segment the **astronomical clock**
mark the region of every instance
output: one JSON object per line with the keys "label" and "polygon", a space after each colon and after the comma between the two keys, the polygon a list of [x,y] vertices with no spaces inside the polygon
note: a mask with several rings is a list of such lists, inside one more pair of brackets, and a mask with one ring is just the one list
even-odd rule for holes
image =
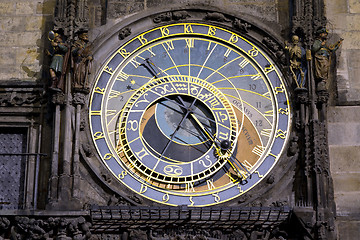
{"label": "astronomical clock", "polygon": [[282,72],[263,45],[247,35],[228,27],[209,21],[178,21],[158,23],[135,34],[129,34],[120,42],[110,44],[94,78],[88,106],[88,120],[92,142],[96,149],[97,160],[115,180],[117,185],[131,190],[135,194],[157,203],[173,206],[185,205],[195,207],[211,206],[231,201],[250,191],[258,184],[276,167],[279,159],[285,152],[290,131],[292,114],[288,89]]}

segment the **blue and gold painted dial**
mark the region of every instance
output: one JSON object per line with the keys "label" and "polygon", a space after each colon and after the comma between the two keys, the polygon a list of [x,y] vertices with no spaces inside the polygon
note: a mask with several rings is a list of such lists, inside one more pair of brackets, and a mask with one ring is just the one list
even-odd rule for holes
{"label": "blue and gold painted dial", "polygon": [[265,177],[275,165],[284,150],[288,138],[290,126],[290,111],[288,94],[281,74],[276,65],[262,49],[245,38],[233,32],[213,25],[198,23],[178,23],[155,28],[136,36],[114,51],[99,72],[92,90],[89,107],[89,120],[94,144],[103,163],[121,183],[142,196],[157,202],[170,205],[208,206],[225,202],[238,197],[251,189]]}

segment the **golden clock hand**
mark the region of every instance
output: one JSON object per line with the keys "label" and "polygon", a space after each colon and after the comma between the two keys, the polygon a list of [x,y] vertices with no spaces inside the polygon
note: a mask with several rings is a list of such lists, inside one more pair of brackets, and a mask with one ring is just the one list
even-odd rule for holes
{"label": "golden clock hand", "polygon": [[[190,115],[195,121],[201,129],[205,135],[207,135],[208,138],[215,144],[216,148],[220,148],[217,145],[217,144],[215,140],[211,135],[208,130],[204,127],[203,123],[197,118],[191,110],[192,107],[196,100],[196,98],[193,103],[188,109],[189,111],[190,109]],[[180,100],[183,105],[185,105],[185,103],[181,97],[182,96],[177,96],[179,100]]]}
{"label": "golden clock hand", "polygon": [[143,63],[139,65],[142,66],[152,75],[153,75],[154,78],[158,78],[156,75],[146,64]]}
{"label": "golden clock hand", "polygon": [[227,158],[227,161],[233,169],[239,178],[244,179],[242,178],[246,178],[246,176],[239,171],[233,164],[230,160],[230,158]]}
{"label": "golden clock hand", "polygon": [[156,67],[159,71],[159,67],[158,67],[148,58],[145,59],[145,60],[154,72],[155,74],[156,72],[153,68],[152,66]]}
{"label": "golden clock hand", "polygon": [[155,65],[154,66],[156,65],[154,64],[147,58],[146,57],[145,62],[149,65],[144,64],[146,63],[141,63],[140,66],[143,66],[150,74],[154,76],[154,78],[158,78],[155,70],[153,69],[151,65]]}
{"label": "golden clock hand", "polygon": [[213,141],[217,148],[218,148],[217,144],[216,144],[215,140],[208,131],[199,120],[191,111],[190,114],[190,115],[195,121],[201,129],[207,136],[207,137]]}
{"label": "golden clock hand", "polygon": [[[230,145],[230,141],[226,140],[222,140],[224,141],[221,141],[220,146],[222,150],[227,152],[231,156],[227,159],[230,160],[230,158],[233,158],[237,161],[234,161],[235,164],[241,168],[239,169],[242,169],[246,171],[249,175],[251,175],[249,171],[247,169],[233,154],[229,149],[231,147]],[[243,175],[245,177],[242,173],[241,175]]]}
{"label": "golden clock hand", "polygon": [[[215,142],[216,137],[214,138],[211,136],[202,124],[194,114],[190,113],[190,116],[197,122],[200,127],[214,143],[216,148],[217,148],[217,151],[220,151],[225,150],[231,157],[232,155],[229,149],[230,147],[230,142],[227,140],[221,142],[220,145],[220,150],[219,147],[216,141]],[[244,178],[247,176],[244,176],[232,162],[230,159],[230,156],[229,158],[227,157],[226,159],[227,161],[236,173],[240,178]],[[247,170],[244,166],[240,167],[243,168],[248,172]],[[238,162],[242,165],[239,161]],[[236,165],[236,162],[235,163]]]}

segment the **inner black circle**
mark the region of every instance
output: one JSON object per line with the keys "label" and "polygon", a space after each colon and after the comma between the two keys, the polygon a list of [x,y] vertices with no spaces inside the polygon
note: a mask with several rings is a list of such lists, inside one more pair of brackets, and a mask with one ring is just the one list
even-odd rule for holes
{"label": "inner black circle", "polygon": [[184,95],[172,95],[161,99],[155,103],[155,112],[147,122],[143,131],[143,139],[149,150],[156,156],[162,159],[172,160],[176,162],[189,162],[200,157],[208,151],[214,143],[211,139],[216,133],[216,126],[213,114],[209,108],[198,99]]}

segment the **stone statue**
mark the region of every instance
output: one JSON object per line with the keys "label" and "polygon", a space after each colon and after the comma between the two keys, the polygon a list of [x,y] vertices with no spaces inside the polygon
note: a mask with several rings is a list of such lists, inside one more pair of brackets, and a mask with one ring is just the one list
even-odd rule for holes
{"label": "stone statue", "polygon": [[73,83],[73,89],[82,91],[87,89],[86,82],[87,77],[90,72],[91,65],[92,59],[93,61],[92,54],[90,48],[91,48],[91,44],[89,44],[88,36],[88,32],[80,32],[78,35],[78,40],[74,42],[72,46],[72,50],[71,50],[73,58],[73,80],[72,85]]}
{"label": "stone statue", "polygon": [[63,40],[62,36],[58,33],[54,33],[53,31],[50,31],[48,36],[50,41],[51,41],[51,48],[45,52],[52,57],[50,67],[51,86],[49,88],[50,90],[59,92],[63,90],[63,82],[64,74],[66,70],[67,61],[69,48],[67,46],[63,41]]}
{"label": "stone statue", "polygon": [[328,77],[330,62],[331,53],[337,50],[340,46],[343,40],[344,39],[340,39],[335,45],[328,45],[327,42],[328,32],[326,28],[324,27],[320,27],[316,32],[316,36],[317,36],[312,46],[312,52],[314,57],[315,71],[314,69],[315,74],[315,78],[317,82],[318,83],[323,82],[321,83],[326,84]]}
{"label": "stone statue", "polygon": [[305,50],[300,45],[299,38],[297,35],[293,35],[292,38],[292,42],[290,45],[286,40],[285,44],[285,48],[288,52],[289,53],[290,69],[291,74],[294,81],[297,85],[298,88],[304,87],[305,83],[305,77],[306,65],[304,59],[305,54]]}

